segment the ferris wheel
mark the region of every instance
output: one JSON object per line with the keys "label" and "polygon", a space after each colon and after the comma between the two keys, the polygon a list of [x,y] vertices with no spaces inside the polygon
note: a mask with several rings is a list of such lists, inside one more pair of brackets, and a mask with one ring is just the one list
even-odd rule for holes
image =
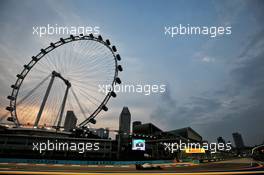
{"label": "ferris wheel", "polygon": [[[17,80],[11,87],[13,92],[7,97],[10,101],[10,105],[5,108],[10,112],[11,116],[6,119],[12,122],[18,127],[25,125],[32,126],[36,128],[43,126],[54,126],[60,128],[65,117],[65,111],[73,111],[78,119],[78,126],[83,127],[90,123],[96,124],[95,117],[102,111],[107,111],[108,109],[106,105],[111,97],[117,97],[114,91],[114,86],[121,83],[118,73],[124,69],[119,63],[121,58],[117,51],[116,47],[110,43],[109,39],[103,40],[101,35],[95,36],[92,34],[88,35],[83,35],[71,36],[67,38],[62,38],[58,41],[50,44],[47,48],[41,49],[39,53],[31,58],[28,64],[25,64],[20,74],[17,74]],[[108,87],[105,91],[100,90],[99,86]]]}

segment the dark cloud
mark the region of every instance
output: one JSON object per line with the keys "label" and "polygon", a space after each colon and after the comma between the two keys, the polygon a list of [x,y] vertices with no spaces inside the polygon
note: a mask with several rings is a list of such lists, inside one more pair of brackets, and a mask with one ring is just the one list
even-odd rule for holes
{"label": "dark cloud", "polygon": [[244,88],[246,87],[251,88],[258,88],[259,86],[263,86],[264,80],[263,76],[264,70],[264,52],[261,53],[255,57],[245,61],[238,67],[234,69],[231,73],[231,74],[234,78],[237,84],[238,82],[239,87]]}
{"label": "dark cloud", "polygon": [[248,1],[247,5],[251,7],[253,10],[254,8],[254,13],[252,13],[257,21],[258,22],[261,24],[263,23],[264,7],[264,1],[262,0],[252,0],[254,1],[248,0],[247,3]]}
{"label": "dark cloud", "polygon": [[[237,59],[239,60],[230,72],[230,81],[227,86],[222,89],[216,89],[197,96],[193,96],[187,99],[189,103],[174,105],[176,104],[169,101],[176,101],[169,90],[162,98],[163,101],[152,114],[152,118],[156,120],[158,119],[164,123],[167,122],[167,127],[173,129],[176,127],[182,127],[191,126],[203,135],[205,139],[214,140],[219,136],[222,136],[228,140],[232,140],[232,132],[241,132],[247,145],[251,145],[260,144],[264,139],[263,129],[264,117],[264,80],[263,76],[264,72],[264,52],[263,47],[260,51],[259,45],[264,42],[263,31],[261,31],[251,38],[242,53],[244,58],[242,60],[240,55]],[[255,56],[252,56],[251,52],[255,53]]]}
{"label": "dark cloud", "polygon": [[181,104],[177,103],[175,99],[173,97],[170,89],[167,89],[165,93],[161,98],[161,100],[158,106],[153,113],[152,112],[151,118],[169,127],[166,129],[175,129],[179,127],[182,127],[189,126],[203,118],[204,116],[208,116],[211,112],[217,111],[221,107],[221,103],[220,101],[216,99],[212,99],[201,97],[191,97],[189,102],[185,104]]}
{"label": "dark cloud", "polygon": [[262,29],[262,30],[258,32],[252,36],[251,37],[250,41],[242,52],[239,57],[241,57],[241,58],[249,56],[254,55],[254,54],[256,51],[256,49],[260,49],[263,48],[264,44],[263,39],[264,41],[264,29]]}

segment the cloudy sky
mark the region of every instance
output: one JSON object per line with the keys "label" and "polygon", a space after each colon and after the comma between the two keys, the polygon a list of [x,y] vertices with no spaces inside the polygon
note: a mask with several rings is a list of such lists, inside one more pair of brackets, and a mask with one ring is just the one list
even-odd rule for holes
{"label": "cloudy sky", "polygon": [[[10,1],[0,0],[0,81],[1,85],[0,92],[1,115],[5,113],[4,108],[8,103],[6,97],[11,91],[10,86],[16,79],[16,74],[22,70],[22,66],[29,61],[31,56],[36,54],[40,48],[47,46],[50,42],[55,41],[62,36],[58,35],[40,37],[32,34],[34,26],[47,26],[47,24],[65,26],[99,26],[101,34],[110,39],[117,47],[122,58],[122,63],[124,70],[121,75],[124,84],[165,84],[167,88],[165,93],[148,95],[129,93],[120,93],[116,99],[110,101],[108,105],[109,111],[98,116],[98,127],[109,127],[114,129],[118,127],[118,117],[123,106],[128,106],[132,115],[132,120],[140,120],[144,122],[151,122],[164,130],[168,130],[190,126],[203,136],[205,140],[214,141],[219,135],[232,142],[232,132],[241,132],[246,145],[259,144],[264,141],[263,127],[264,119],[264,49],[264,26],[263,22],[264,2],[255,0],[249,1],[243,0],[235,1],[206,1],[200,2],[194,1],[129,1],[125,3],[121,1],[32,1]],[[212,38],[208,36],[196,35],[185,35],[172,38],[164,34],[164,26],[176,26],[180,24],[195,26],[232,26],[232,34]]]}

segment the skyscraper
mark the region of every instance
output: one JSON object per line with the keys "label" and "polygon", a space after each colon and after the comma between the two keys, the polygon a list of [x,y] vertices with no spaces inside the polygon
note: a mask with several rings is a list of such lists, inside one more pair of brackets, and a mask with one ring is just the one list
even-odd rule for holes
{"label": "skyscraper", "polygon": [[221,143],[226,144],[225,139],[224,141],[223,137],[218,137],[217,140],[218,143]]}
{"label": "skyscraper", "polygon": [[64,124],[64,130],[66,131],[70,131],[70,130],[75,128],[77,123],[77,118],[74,113],[73,111],[67,111],[67,112]]}
{"label": "skyscraper", "polygon": [[123,107],[123,109],[120,115],[119,122],[119,132],[125,134],[127,134],[127,136],[130,132],[131,116],[130,112],[129,111],[128,107]]}
{"label": "skyscraper", "polygon": [[240,133],[236,132],[237,133],[233,133],[232,135],[237,149],[238,148],[241,149],[239,148],[244,148],[245,147],[244,144],[242,137]]}

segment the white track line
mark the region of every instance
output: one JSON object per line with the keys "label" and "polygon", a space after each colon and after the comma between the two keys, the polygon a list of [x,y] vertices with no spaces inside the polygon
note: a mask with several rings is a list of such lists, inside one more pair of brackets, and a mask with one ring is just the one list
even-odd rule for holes
{"label": "white track line", "polygon": [[64,166],[64,164],[54,164],[54,166]]}
{"label": "white track line", "polygon": [[70,166],[76,167],[80,167],[81,165],[74,164],[76,165],[72,165]]}

